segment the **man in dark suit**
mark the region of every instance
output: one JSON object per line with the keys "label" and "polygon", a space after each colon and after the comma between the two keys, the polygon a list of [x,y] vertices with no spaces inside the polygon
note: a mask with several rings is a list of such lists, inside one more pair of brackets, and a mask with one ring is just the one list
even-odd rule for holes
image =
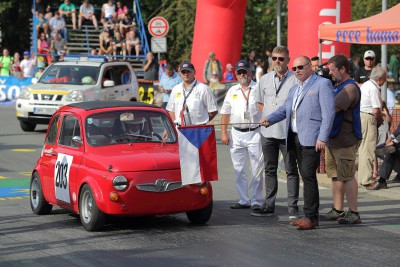
{"label": "man in dark suit", "polygon": [[292,222],[292,226],[297,226],[297,230],[308,230],[318,227],[319,205],[319,194],[316,173],[320,158],[320,152],[324,150],[326,142],[328,141],[334,119],[335,111],[333,88],[331,81],[324,78],[320,77],[313,73],[310,59],[305,56],[299,56],[294,60],[292,69],[295,73],[296,78],[299,80],[299,84],[292,87],[285,103],[274,112],[261,121],[260,124],[267,127],[285,119],[286,119],[286,141],[288,153],[294,153],[296,158],[298,167],[304,183],[304,211],[305,217]]}
{"label": "man in dark suit", "polygon": [[394,168],[399,174],[400,170],[400,143],[399,145],[400,139],[400,122],[396,129],[388,138],[385,145],[386,147],[390,146],[394,146],[396,149],[394,152],[386,155],[379,171],[379,178],[371,185],[366,188],[369,190],[376,190],[389,188],[387,186],[387,182]]}

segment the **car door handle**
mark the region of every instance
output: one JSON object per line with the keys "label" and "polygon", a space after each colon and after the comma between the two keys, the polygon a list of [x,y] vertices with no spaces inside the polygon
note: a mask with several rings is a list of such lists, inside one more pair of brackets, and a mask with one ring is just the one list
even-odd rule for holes
{"label": "car door handle", "polygon": [[118,90],[113,91],[116,93],[118,93]]}
{"label": "car door handle", "polygon": [[127,91],[128,91],[131,89],[129,88],[124,89]]}

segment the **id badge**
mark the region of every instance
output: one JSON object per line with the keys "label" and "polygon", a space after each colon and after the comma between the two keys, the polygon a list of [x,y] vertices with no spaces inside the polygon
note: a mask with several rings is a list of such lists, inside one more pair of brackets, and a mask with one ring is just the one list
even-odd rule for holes
{"label": "id badge", "polygon": [[249,120],[250,118],[250,112],[249,111],[245,111],[244,114],[244,118],[245,120]]}

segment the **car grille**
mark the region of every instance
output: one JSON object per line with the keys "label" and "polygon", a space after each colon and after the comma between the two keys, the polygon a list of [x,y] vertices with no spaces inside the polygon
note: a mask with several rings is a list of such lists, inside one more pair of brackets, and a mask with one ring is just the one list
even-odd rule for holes
{"label": "car grille", "polygon": [[178,189],[182,187],[182,182],[168,182],[164,179],[158,179],[155,183],[151,183],[141,184],[136,185],[136,187],[138,190],[150,192],[165,192],[174,190]]}
{"label": "car grille", "polygon": [[51,101],[61,101],[63,96],[63,95],[46,94],[33,94],[33,96],[34,100]]}

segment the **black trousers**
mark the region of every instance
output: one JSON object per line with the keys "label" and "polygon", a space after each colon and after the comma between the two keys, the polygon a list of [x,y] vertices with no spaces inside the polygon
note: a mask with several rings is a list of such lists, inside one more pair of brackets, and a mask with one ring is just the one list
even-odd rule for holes
{"label": "black trousers", "polygon": [[304,187],[303,195],[304,201],[304,211],[305,217],[311,220],[317,220],[319,216],[319,194],[318,183],[316,173],[317,168],[320,162],[320,152],[315,152],[315,146],[309,147],[303,146],[301,145],[297,134],[290,131],[288,138],[288,153],[294,153],[297,160],[298,165],[301,177],[303,181]]}
{"label": "black trousers", "polygon": [[394,170],[398,173],[400,173],[400,152],[398,149],[397,151],[391,154],[386,155],[381,166],[379,170],[379,176],[384,179],[387,180],[388,180],[393,170]]}

